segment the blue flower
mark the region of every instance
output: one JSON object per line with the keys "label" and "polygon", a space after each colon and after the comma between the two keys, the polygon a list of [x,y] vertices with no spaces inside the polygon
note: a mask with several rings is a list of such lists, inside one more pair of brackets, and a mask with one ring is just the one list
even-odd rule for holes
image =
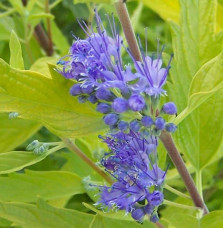
{"label": "blue flower", "polygon": [[[141,222],[145,214],[152,214],[157,206],[161,204],[163,200],[163,195],[160,191],[164,182],[166,173],[160,169],[152,158],[151,144],[156,151],[157,141],[156,137],[150,137],[146,139],[139,133],[135,133],[131,130],[128,134],[122,133],[112,134],[106,137],[101,137],[103,141],[107,144],[111,151],[105,155],[101,162],[107,172],[108,172],[115,178],[115,183],[110,187],[104,186],[100,186],[101,191],[100,195],[101,197],[98,203],[106,207],[111,208],[115,207],[121,210],[125,210],[127,213],[131,213],[133,218],[138,221]],[[142,206],[144,199],[147,203],[143,206]]]}
{"label": "blue flower", "polygon": [[137,71],[138,75],[140,75],[140,79],[138,82],[138,84],[140,92],[144,92],[150,96],[158,97],[158,96],[162,95],[166,95],[166,91],[162,88],[166,82],[167,76],[170,68],[170,64],[173,56],[171,56],[171,57],[168,64],[166,68],[162,68],[162,55],[163,49],[160,53],[159,50],[159,44],[158,47],[158,51],[157,49],[158,54],[157,59],[154,59],[154,56],[150,57],[151,56],[147,56],[147,49],[145,54],[139,37],[138,35],[138,41],[141,52],[142,57],[142,61],[136,61],[132,54],[128,48],[126,48],[127,51],[131,57],[134,63],[136,71]]}

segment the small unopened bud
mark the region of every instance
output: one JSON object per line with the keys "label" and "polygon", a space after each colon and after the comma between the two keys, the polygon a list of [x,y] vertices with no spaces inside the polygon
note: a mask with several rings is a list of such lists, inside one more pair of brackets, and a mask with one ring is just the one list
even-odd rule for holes
{"label": "small unopened bud", "polygon": [[165,121],[162,117],[158,117],[158,119],[157,117],[155,123],[156,129],[161,130],[163,130],[165,126]]}
{"label": "small unopened bud", "polygon": [[98,103],[96,110],[101,113],[106,114],[110,112],[111,112],[111,105],[104,103],[100,103],[99,105]]}
{"label": "small unopened bud", "polygon": [[138,208],[134,210],[133,210],[131,214],[132,218],[137,221],[140,222],[142,222],[145,214],[144,210],[142,208]]}
{"label": "small unopened bud", "polygon": [[117,114],[111,113],[112,114],[107,114],[104,118],[104,120],[105,124],[111,126],[115,125],[118,121],[119,120],[119,116]]}
{"label": "small unopened bud", "polygon": [[97,99],[109,101],[112,101],[114,98],[113,94],[107,89],[103,88],[101,88],[96,91],[96,95]]}
{"label": "small unopened bud", "polygon": [[70,89],[70,93],[72,96],[76,96],[81,94],[82,93],[81,89],[80,84],[77,84],[73,85]]}
{"label": "small unopened bud", "polygon": [[138,120],[134,120],[130,122],[130,126],[129,124],[131,130],[135,132],[138,132],[139,131],[141,127]]}
{"label": "small unopened bud", "polygon": [[87,101],[88,97],[84,95],[80,95],[78,98],[78,102],[81,103],[85,103]]}
{"label": "small unopened bud", "polygon": [[154,123],[153,119],[149,116],[143,116],[141,120],[143,126],[147,127],[151,127]]}
{"label": "small unopened bud", "polygon": [[175,124],[171,123],[167,123],[165,126],[165,130],[172,133],[176,131],[177,130],[177,126]]}
{"label": "small unopened bud", "polygon": [[89,94],[93,92],[94,88],[91,86],[87,86],[85,87],[81,87],[81,89],[82,93]]}
{"label": "small unopened bud", "polygon": [[38,140],[34,140],[33,142],[29,144],[26,148],[29,152],[30,151],[36,148],[37,145],[39,145],[39,141]]}
{"label": "small unopened bud", "polygon": [[128,103],[129,107],[134,111],[137,112],[142,110],[145,106],[145,101],[143,97],[140,95],[137,94],[133,95],[129,98]]}
{"label": "small unopened bud", "polygon": [[119,130],[123,131],[127,131],[129,127],[129,124],[128,123],[124,121],[120,121],[118,124],[118,126]]}
{"label": "small unopened bud", "polygon": [[123,98],[116,98],[113,103],[112,106],[113,110],[116,112],[121,113],[125,112],[128,108],[128,101]]}
{"label": "small unopened bud", "polygon": [[157,213],[158,212],[156,212],[152,214],[150,218],[150,221],[154,223],[158,222],[159,221],[159,217]]}
{"label": "small unopened bud", "polygon": [[9,119],[13,119],[18,117],[19,115],[19,113],[17,112],[13,112],[9,113]]}
{"label": "small unopened bud", "polygon": [[175,104],[172,102],[168,102],[167,104],[166,102],[163,106],[161,111],[162,111],[167,114],[172,115],[173,115],[177,113],[177,109]]}

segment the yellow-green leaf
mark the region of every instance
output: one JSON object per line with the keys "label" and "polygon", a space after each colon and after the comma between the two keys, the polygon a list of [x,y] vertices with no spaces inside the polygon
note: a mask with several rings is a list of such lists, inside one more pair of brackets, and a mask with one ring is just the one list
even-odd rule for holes
{"label": "yellow-green leaf", "polygon": [[14,68],[20,69],[23,70],[24,68],[24,64],[23,60],[21,46],[18,37],[14,31],[11,32],[11,33],[9,45],[10,47],[10,65]]}
{"label": "yellow-green leaf", "polygon": [[82,184],[82,179],[78,176],[72,173],[61,171],[34,171],[26,170],[26,173],[13,173],[8,176],[0,177],[0,196],[1,200],[6,201],[29,202],[36,202],[37,196],[41,196],[43,199],[48,200],[59,199],[62,197],[68,197],[76,194],[80,194],[85,192]]}
{"label": "yellow-green leaf", "polygon": [[64,209],[52,207],[42,200],[38,200],[37,205],[35,205],[24,203],[20,203],[14,202],[10,203],[6,202],[0,202],[0,213],[1,217],[14,222],[16,224],[24,228],[29,228],[33,227],[38,228],[83,228],[89,227],[89,226],[93,218],[93,215],[76,211],[74,210]]}
{"label": "yellow-green leaf", "polygon": [[0,153],[0,174],[4,174],[9,173],[20,170],[26,167],[34,164],[41,161],[49,155],[53,153],[59,149],[59,147],[55,147],[45,152],[41,155],[36,155],[32,152],[24,151],[13,151],[4,153]]}
{"label": "yellow-green leaf", "polygon": [[44,75],[30,71],[24,71],[12,69],[9,65],[2,60],[0,60],[0,111],[5,112],[18,112],[21,118],[39,121],[41,123],[58,136],[67,137],[71,137],[84,136],[84,135],[99,131],[105,128],[102,119],[102,115],[95,111],[95,107],[90,104],[79,104],[77,98],[73,97],[69,94],[69,90],[73,83],[69,80],[64,79],[59,73],[57,73],[54,66],[50,66],[50,70],[52,78],[45,77]]}
{"label": "yellow-green leaf", "polygon": [[14,119],[9,119],[9,114],[4,113],[0,113],[0,153],[1,153],[12,150],[24,142],[36,132],[41,126],[40,124],[34,121],[19,119],[20,118]]}

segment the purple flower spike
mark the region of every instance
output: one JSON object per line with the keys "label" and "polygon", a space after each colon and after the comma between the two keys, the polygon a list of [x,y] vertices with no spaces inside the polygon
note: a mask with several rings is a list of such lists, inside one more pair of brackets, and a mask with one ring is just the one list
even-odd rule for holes
{"label": "purple flower spike", "polygon": [[134,210],[133,210],[131,214],[132,218],[135,220],[139,222],[142,222],[145,215],[145,213],[143,209],[142,208],[138,208]]}
{"label": "purple flower spike", "polygon": [[118,121],[119,118],[117,114],[111,113],[112,114],[107,114],[104,118],[104,120],[105,124],[111,126],[115,125]]}
{"label": "purple flower spike", "polygon": [[133,111],[137,112],[142,110],[145,106],[145,102],[144,98],[141,95],[135,94],[131,96],[128,101],[129,106]]}
{"label": "purple flower spike", "polygon": [[176,114],[177,113],[177,109],[175,104],[172,102],[167,102],[169,103],[165,103],[162,108],[162,111],[167,114],[172,115]]}
{"label": "purple flower spike", "polygon": [[154,123],[153,119],[149,116],[143,116],[141,120],[141,121],[143,125],[143,126],[147,127],[151,127]]}
{"label": "purple flower spike", "polygon": [[169,123],[165,125],[165,130],[172,133],[176,131],[177,130],[177,126],[176,125],[172,123]]}
{"label": "purple flower spike", "polygon": [[165,127],[165,120],[161,117],[157,117],[155,123],[156,129],[161,130],[163,130]]}
{"label": "purple flower spike", "polygon": [[101,88],[97,90],[96,93],[96,97],[101,100],[112,101],[114,97],[111,92],[107,89],[103,88]]}
{"label": "purple flower spike", "polygon": [[111,105],[104,103],[100,103],[99,105],[98,103],[96,110],[101,113],[106,114],[110,112],[111,110]]}
{"label": "purple flower spike", "polygon": [[123,98],[116,98],[113,103],[112,106],[113,110],[116,112],[121,113],[125,112],[128,108],[128,104],[127,100],[126,100]]}
{"label": "purple flower spike", "polygon": [[70,89],[70,93],[72,96],[76,96],[81,94],[82,92],[80,85],[81,84],[77,84],[73,85]]}

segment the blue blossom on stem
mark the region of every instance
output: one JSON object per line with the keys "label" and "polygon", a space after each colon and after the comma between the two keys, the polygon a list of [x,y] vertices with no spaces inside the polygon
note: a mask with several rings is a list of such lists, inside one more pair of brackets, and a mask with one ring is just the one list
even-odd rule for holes
{"label": "blue blossom on stem", "polygon": [[[150,150],[150,145],[157,146],[157,137],[150,137],[146,139],[139,133],[135,133],[131,130],[129,134],[122,133],[112,134],[106,137],[101,137],[110,149],[110,152],[105,155],[101,162],[107,172],[108,172],[115,178],[115,183],[110,187],[104,186],[100,186],[101,190],[100,197],[101,195],[100,201],[97,203],[106,207],[111,208],[115,207],[121,210],[125,210],[127,213],[131,213],[134,219],[141,222],[145,214],[149,214],[153,213],[163,200],[163,195],[161,191],[164,181],[166,173],[159,168],[156,163],[156,158],[154,161],[154,153]],[[144,206],[140,203],[144,201],[146,202]]]}

